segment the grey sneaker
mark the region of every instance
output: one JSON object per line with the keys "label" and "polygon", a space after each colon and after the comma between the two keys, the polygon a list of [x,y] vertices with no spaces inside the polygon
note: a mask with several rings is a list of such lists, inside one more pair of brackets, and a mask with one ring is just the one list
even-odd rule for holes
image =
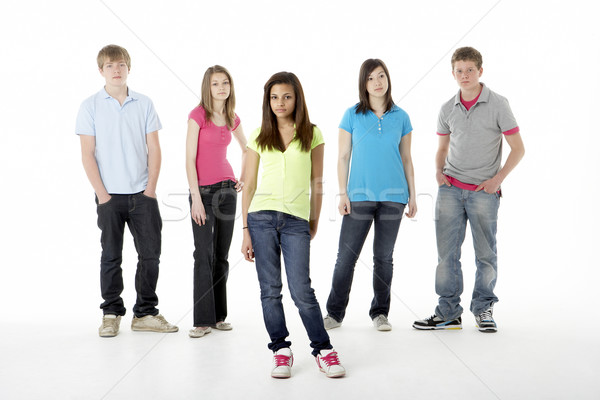
{"label": "grey sneaker", "polygon": [[209,327],[201,328],[203,327],[194,327],[193,329],[189,330],[189,337],[194,338],[199,338],[211,332],[211,328]]}
{"label": "grey sneaker", "polygon": [[373,323],[377,330],[380,331],[390,331],[392,330],[392,326],[389,322],[386,316],[385,316],[381,314],[379,315],[373,319]]}
{"label": "grey sneaker", "polygon": [[228,331],[233,329],[232,325],[230,323],[222,321],[218,321],[220,322],[217,322],[215,328],[218,330]]}
{"label": "grey sneaker", "polygon": [[178,331],[178,327],[168,323],[162,315],[159,314],[155,316],[151,315],[147,315],[143,317],[134,317],[132,321],[131,328],[134,331],[145,331],[158,332],[169,333]]}
{"label": "grey sneaker", "polygon": [[497,332],[497,326],[492,316],[493,312],[492,306],[478,315],[475,316],[476,321],[479,331],[484,332]]}
{"label": "grey sneaker", "polygon": [[328,315],[323,319],[325,329],[328,330],[340,327],[342,324],[342,322],[339,322],[332,317]]}
{"label": "grey sneaker", "polygon": [[99,337],[113,337],[118,334],[121,317],[113,314],[107,314],[103,316],[101,327],[100,325],[99,330]]}

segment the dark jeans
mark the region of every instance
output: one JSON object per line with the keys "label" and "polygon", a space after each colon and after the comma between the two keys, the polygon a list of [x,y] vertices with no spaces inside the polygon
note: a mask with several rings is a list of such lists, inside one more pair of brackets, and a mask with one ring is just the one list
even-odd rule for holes
{"label": "dark jeans", "polygon": [[348,304],[355,266],[371,226],[374,220],[375,230],[373,248],[373,283],[374,295],[369,313],[371,318],[381,315],[387,316],[389,312],[391,287],[393,272],[393,251],[405,205],[400,203],[388,202],[360,201],[351,203],[351,213],[343,217],[340,235],[338,253],[332,281],[332,286],[326,307],[329,315],[340,322],[344,319],[346,308]]}
{"label": "dark jeans", "polygon": [[321,349],[332,349],[329,337],[324,327],[321,310],[312,287],[309,274],[310,252],[310,237],[308,221],[285,213],[273,211],[261,211],[248,213],[248,227],[251,238],[255,256],[255,261],[261,292],[261,300],[265,325],[271,340],[268,346],[273,352],[286,347],[290,347],[291,342],[286,339],[289,334],[286,324],[281,292],[282,288],[281,257],[282,252],[284,261],[289,290],[292,298],[297,308],[313,348],[312,354],[317,355]]}
{"label": "dark jeans", "polygon": [[206,224],[201,226],[192,220],[195,250],[194,251],[194,326],[215,326],[217,321],[224,321],[227,316],[227,299],[226,286],[229,270],[228,255],[233,233],[235,219],[237,194],[234,187],[236,182],[228,180],[211,185],[199,187],[202,201],[206,212]]}
{"label": "dark jeans", "polygon": [[123,289],[122,268],[121,269],[124,228],[126,223],[133,237],[138,259],[135,281],[137,296],[133,312],[136,317],[158,314],[156,288],[159,271],[159,261],[161,250],[161,233],[162,223],[157,200],[140,193],[135,194],[113,194],[109,201],[97,206],[98,225],[102,232],[101,237],[102,250],[100,271],[101,291],[104,301],[100,307],[105,314],[125,315],[126,310],[121,295]]}

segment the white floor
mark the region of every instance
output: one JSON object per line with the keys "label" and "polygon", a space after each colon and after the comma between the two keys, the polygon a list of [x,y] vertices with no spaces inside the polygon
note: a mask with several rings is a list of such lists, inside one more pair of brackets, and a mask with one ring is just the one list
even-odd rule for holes
{"label": "white floor", "polygon": [[203,338],[194,340],[187,337],[184,329],[175,335],[130,332],[127,319],[123,321],[122,330],[117,338],[103,339],[95,335],[96,319],[80,315],[65,321],[58,316],[51,321],[32,321],[28,324],[0,325],[2,332],[0,381],[1,399],[194,399],[206,397],[230,399],[252,399],[277,397],[326,399],[330,397],[354,399],[370,398],[457,399],[599,399],[600,390],[597,384],[598,361],[597,331],[581,330],[576,332],[568,326],[540,328],[511,317],[505,312],[498,313],[502,329],[496,334],[481,334],[469,320],[461,332],[418,332],[410,328],[410,316],[405,312],[396,312],[393,319],[396,324],[390,333],[377,333],[364,318],[349,318],[342,328],[330,332],[348,373],[344,379],[329,379],[319,372],[309,352],[306,336],[296,318],[290,318],[295,361],[292,379],[276,380],[269,377],[270,353],[265,347],[266,336],[258,318],[238,318],[234,331],[213,333]]}
{"label": "white floor", "polygon": [[[432,279],[435,255],[432,240],[421,243],[420,251],[407,251],[403,246],[410,234],[415,241],[430,228],[431,222],[404,222],[397,247],[391,316],[393,332],[376,332],[367,316],[371,293],[370,250],[366,245],[357,267],[348,315],[341,328],[330,331],[332,342],[348,372],[344,379],[329,379],[319,372],[311,355],[307,337],[286,289],[284,299],[295,362],[291,380],[270,379],[271,354],[266,347],[268,338],[263,325],[255,269],[238,255],[239,237],[233,239],[229,285],[229,321],[235,326],[232,332],[215,331],[202,339],[190,339],[186,334],[191,325],[191,235],[185,222],[164,225],[165,240],[159,289],[161,314],[181,328],[176,334],[139,333],[130,331],[131,311],[123,320],[117,338],[98,338],[97,331],[100,320],[96,259],[99,249],[96,229],[86,229],[74,240],[77,245],[64,265],[50,264],[54,271],[37,270],[35,280],[24,270],[17,270],[21,287],[12,287],[4,281],[4,296],[13,300],[7,304],[23,309],[10,308],[0,324],[0,399],[194,399],[206,397],[229,399],[289,398],[294,399],[363,398],[462,399],[600,399],[598,384],[600,348],[597,343],[599,323],[585,306],[593,296],[593,282],[579,292],[571,286],[575,279],[558,279],[551,273],[538,280],[533,272],[523,273],[518,270],[528,264],[515,261],[528,255],[514,255],[507,250],[503,258],[505,267],[497,288],[501,299],[494,312],[500,330],[493,335],[477,332],[472,315],[465,311],[462,331],[422,332],[411,328],[412,320],[430,315],[435,304]],[[330,248],[335,238],[313,242],[312,279],[322,308],[328,293],[335,250]],[[125,299],[129,310],[133,301],[134,252],[131,242],[125,244]],[[469,239],[465,243],[465,300],[473,282]],[[572,294],[563,302],[557,295],[562,286]],[[39,261],[45,251],[27,254],[27,259]]]}

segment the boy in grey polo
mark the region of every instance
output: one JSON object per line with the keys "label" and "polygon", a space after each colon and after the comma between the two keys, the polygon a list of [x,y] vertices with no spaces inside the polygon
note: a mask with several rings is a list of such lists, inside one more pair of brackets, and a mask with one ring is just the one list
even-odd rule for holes
{"label": "boy in grey polo", "polygon": [[[439,146],[436,156],[436,177],[439,187],[436,205],[436,232],[438,255],[435,287],[440,299],[434,315],[424,320],[415,321],[413,327],[421,330],[462,329],[460,298],[463,290],[463,281],[460,258],[462,245],[465,235],[467,220],[471,227],[476,258],[477,271],[470,309],[475,316],[478,328],[481,332],[496,332],[497,326],[492,315],[493,306],[498,300],[494,293],[497,275],[496,233],[501,183],[520,161],[524,154],[524,147],[517,123],[506,99],[492,91],[479,80],[483,72],[481,54],[472,47],[464,47],[456,50],[452,57],[452,73],[460,88],[459,92],[441,107],[438,119]],[[503,136],[511,150],[505,164],[501,166]]]}
{"label": "boy in grey polo", "polygon": [[80,136],[83,166],[96,194],[98,225],[101,230],[102,251],[100,269],[103,318],[99,331],[100,337],[112,337],[117,335],[121,318],[126,311],[121,295],[123,284],[121,265],[124,229],[127,224],[133,237],[138,259],[135,281],[137,296],[133,310],[132,331],[176,332],[179,328],[168,323],[159,313],[157,308],[158,300],[156,293],[161,247],[161,233],[162,223],[155,192],[161,161],[161,155],[158,135],[161,125],[151,100],[146,96],[129,90],[126,83],[131,64],[128,52],[120,46],[110,45],[100,50],[97,59],[99,71],[106,81],[104,88],[83,102],[77,116],[76,133]]}

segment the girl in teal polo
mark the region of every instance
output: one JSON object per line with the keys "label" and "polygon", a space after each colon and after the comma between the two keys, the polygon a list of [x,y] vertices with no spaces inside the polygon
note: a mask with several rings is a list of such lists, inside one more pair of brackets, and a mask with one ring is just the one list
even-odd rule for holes
{"label": "girl in teal polo", "polygon": [[368,59],[361,65],[359,81],[359,102],[346,111],[339,126],[338,180],[340,193],[339,212],[343,217],[337,258],[332,281],[332,286],[327,304],[327,315],[324,322],[327,329],[339,327],[344,318],[349,299],[355,265],[371,226],[374,225],[373,262],[373,287],[375,293],[368,313],[378,331],[388,331],[392,329],[388,319],[393,269],[393,252],[402,216],[407,205],[407,216],[412,218],[417,212],[415,194],[414,175],[411,154],[411,139],[412,127],[407,113],[393,103],[391,92],[391,83],[386,65],[380,59]]}
{"label": "girl in teal polo", "polygon": [[[262,126],[253,132],[249,139],[246,161],[246,181],[242,197],[243,233],[242,252],[247,261],[256,260],[256,268],[260,286],[264,322],[270,338],[269,348],[274,354],[271,376],[275,378],[290,378],[293,361],[282,302],[281,253],[283,257],[290,293],[298,309],[309,338],[318,367],[329,377],[342,377],[345,372],[325,330],[319,305],[311,285],[309,274],[310,240],[316,235],[322,200],[322,188],[324,141],[321,131],[310,122],[301,84],[293,73],[281,72],[272,76],[264,86]],[[260,185],[257,189],[257,175],[260,162],[263,170]]]}

